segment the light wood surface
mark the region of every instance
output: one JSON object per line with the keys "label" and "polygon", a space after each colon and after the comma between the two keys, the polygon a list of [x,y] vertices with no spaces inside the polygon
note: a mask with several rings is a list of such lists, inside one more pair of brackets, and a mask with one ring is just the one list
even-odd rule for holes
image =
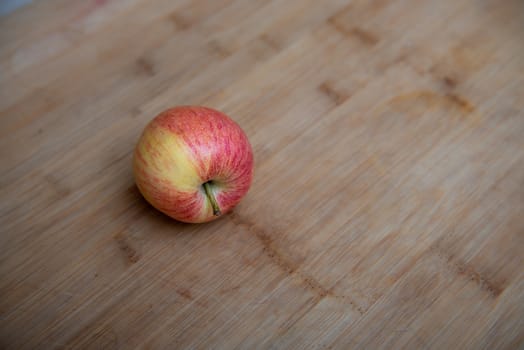
{"label": "light wood surface", "polygon": [[[360,0],[244,1],[240,0],[40,0],[0,20],[0,347],[8,349],[102,348],[193,349],[329,349],[516,349],[524,345],[524,2],[517,0],[368,1]],[[253,188],[234,212],[208,225],[179,224],[154,210],[142,199],[133,182],[131,164],[132,150],[145,124],[161,110],[179,104],[205,105],[225,111],[243,127],[253,144],[256,164]]]}

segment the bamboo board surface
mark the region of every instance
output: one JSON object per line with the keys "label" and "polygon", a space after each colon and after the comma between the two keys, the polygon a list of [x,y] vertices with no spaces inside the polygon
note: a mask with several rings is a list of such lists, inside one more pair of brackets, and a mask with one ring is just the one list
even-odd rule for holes
{"label": "bamboo board surface", "polygon": [[[524,345],[524,7],[519,0],[370,1],[366,0],[243,1],[239,0],[40,0],[0,19],[0,346],[7,349],[116,348],[176,349],[351,348],[515,349]],[[242,126],[253,144],[256,164],[254,182],[249,194],[231,214],[204,226],[176,223],[148,206],[134,186],[131,165],[132,150],[145,124],[161,110],[180,104],[206,105],[226,112]]]}

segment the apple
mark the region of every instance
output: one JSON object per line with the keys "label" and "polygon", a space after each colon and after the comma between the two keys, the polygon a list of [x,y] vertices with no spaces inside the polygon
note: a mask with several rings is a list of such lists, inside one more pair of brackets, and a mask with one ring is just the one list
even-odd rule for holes
{"label": "apple", "polygon": [[211,108],[196,106],[182,106],[169,109],[156,116],[145,128],[139,140],[134,153],[133,166],[134,176],[138,189],[149,203],[160,211],[177,220],[190,223],[197,223],[210,221],[229,211],[238,204],[250,188],[253,171],[253,156],[252,149],[247,137],[239,125],[226,115]]}

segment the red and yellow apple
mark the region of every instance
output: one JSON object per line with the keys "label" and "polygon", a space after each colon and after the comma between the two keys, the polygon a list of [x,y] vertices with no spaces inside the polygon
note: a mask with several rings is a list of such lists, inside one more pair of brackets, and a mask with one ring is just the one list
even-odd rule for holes
{"label": "red and yellow apple", "polygon": [[247,192],[251,184],[253,171],[253,153],[249,142],[241,127],[223,113],[206,107],[184,106],[166,110],[153,119],[146,127],[139,140],[134,153],[133,170],[138,189],[149,203],[162,212],[179,221],[194,223],[210,221],[227,212],[237,205]]}

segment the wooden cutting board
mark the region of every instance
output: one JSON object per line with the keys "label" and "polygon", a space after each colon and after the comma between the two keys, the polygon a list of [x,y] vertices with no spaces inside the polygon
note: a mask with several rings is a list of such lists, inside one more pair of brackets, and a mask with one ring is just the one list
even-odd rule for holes
{"label": "wooden cutting board", "polygon": [[[524,5],[518,0],[367,1],[319,0],[288,1],[196,0],[40,0],[0,19],[0,347],[8,349],[102,348],[195,349],[313,348],[362,349],[515,349],[524,346]],[[142,199],[133,182],[131,166],[132,150],[145,124],[161,110],[179,104],[205,105],[225,111],[246,130],[255,151],[256,168],[252,190],[232,214],[205,225],[179,224],[156,211]]]}

